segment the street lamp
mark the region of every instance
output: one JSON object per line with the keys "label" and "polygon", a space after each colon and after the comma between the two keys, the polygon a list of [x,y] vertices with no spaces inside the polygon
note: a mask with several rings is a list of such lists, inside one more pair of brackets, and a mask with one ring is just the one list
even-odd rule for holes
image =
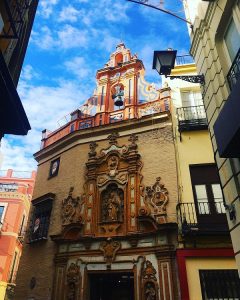
{"label": "street lamp", "polygon": [[152,68],[157,70],[157,72],[161,75],[165,75],[165,77],[169,77],[171,79],[181,79],[190,82],[195,83],[199,83],[203,86],[205,82],[204,77],[204,75],[197,75],[177,76],[170,76],[172,68],[173,70],[174,68],[177,51],[176,50],[168,49],[170,50],[160,51],[154,51],[153,63],[153,67]]}

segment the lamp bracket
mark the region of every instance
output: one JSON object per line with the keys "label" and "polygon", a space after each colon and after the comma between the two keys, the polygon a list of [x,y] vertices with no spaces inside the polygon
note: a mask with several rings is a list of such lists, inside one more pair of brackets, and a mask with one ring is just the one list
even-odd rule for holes
{"label": "lamp bracket", "polygon": [[206,84],[205,83],[204,75],[203,74],[201,75],[196,75],[180,76],[171,76],[167,75],[166,77],[170,78],[171,80],[174,79],[179,79],[193,83],[198,83],[202,85]]}

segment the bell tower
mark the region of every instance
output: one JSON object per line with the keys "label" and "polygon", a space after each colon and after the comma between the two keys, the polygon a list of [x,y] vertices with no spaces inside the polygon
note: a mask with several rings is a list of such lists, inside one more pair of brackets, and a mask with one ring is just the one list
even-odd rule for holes
{"label": "bell tower", "polygon": [[97,81],[97,114],[99,114],[99,125],[100,125],[112,122],[111,117],[108,113],[115,113],[117,119],[121,118],[125,119],[137,117],[137,112],[136,107],[138,104],[138,97],[137,93],[138,77],[140,76],[140,72],[144,72],[144,67],[142,61],[138,59],[136,54],[132,55],[129,49],[125,47],[125,43],[121,43],[116,46],[116,50],[110,55],[110,59],[105,65],[103,69],[98,70],[96,75]]}

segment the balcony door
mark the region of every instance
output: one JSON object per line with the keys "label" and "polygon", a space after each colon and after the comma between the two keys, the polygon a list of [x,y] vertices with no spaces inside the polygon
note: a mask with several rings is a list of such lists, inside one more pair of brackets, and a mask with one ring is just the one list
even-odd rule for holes
{"label": "balcony door", "polygon": [[213,231],[212,225],[215,225],[215,230],[220,229],[223,225],[225,228],[226,224],[225,207],[224,208],[223,196],[218,173],[217,166],[214,164],[207,164],[205,165],[191,165],[190,170],[193,192],[198,223],[200,227],[204,228],[208,228],[209,225]]}

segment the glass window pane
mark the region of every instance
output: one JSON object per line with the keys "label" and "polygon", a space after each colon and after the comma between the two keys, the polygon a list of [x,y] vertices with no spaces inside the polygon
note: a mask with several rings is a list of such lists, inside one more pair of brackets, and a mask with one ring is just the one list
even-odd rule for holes
{"label": "glass window pane", "polygon": [[215,205],[217,213],[225,213],[225,208],[223,202],[223,196],[220,184],[213,184],[211,185],[214,198]]}
{"label": "glass window pane", "polygon": [[210,213],[209,209],[208,196],[207,198],[206,186],[204,185],[195,185],[196,196],[197,198],[199,214],[208,214]]}
{"label": "glass window pane", "polygon": [[0,206],[0,222],[3,214],[4,208],[4,207],[5,206]]}
{"label": "glass window pane", "polygon": [[232,19],[229,25],[224,38],[228,51],[232,63],[238,51],[240,46],[239,44],[240,38],[240,34],[233,19]]}

